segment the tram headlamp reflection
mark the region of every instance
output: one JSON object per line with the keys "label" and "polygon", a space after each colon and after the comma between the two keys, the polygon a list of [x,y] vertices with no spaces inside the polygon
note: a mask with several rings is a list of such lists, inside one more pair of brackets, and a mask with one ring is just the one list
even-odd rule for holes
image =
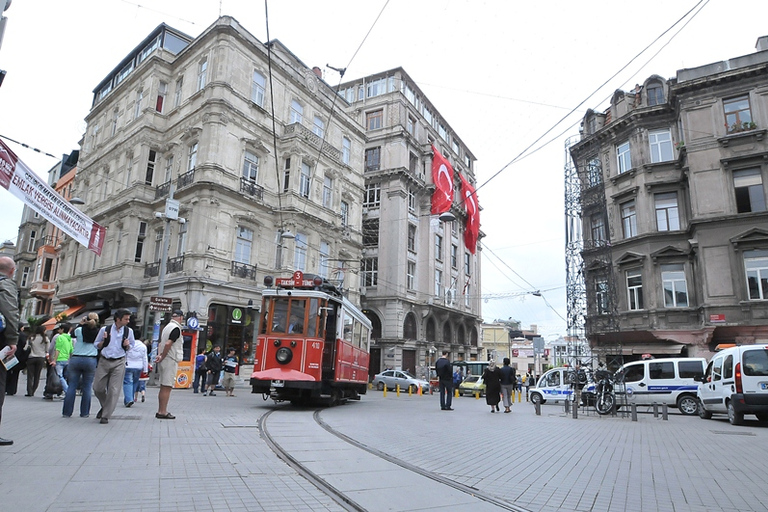
{"label": "tram headlamp reflection", "polygon": [[293,353],[288,347],[282,347],[277,350],[275,357],[278,363],[281,364],[287,364],[291,361]]}

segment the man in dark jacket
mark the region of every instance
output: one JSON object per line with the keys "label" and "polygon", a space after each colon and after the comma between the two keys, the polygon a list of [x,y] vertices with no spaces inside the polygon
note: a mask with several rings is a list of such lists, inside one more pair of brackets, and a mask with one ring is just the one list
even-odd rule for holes
{"label": "man in dark jacket", "polygon": [[[4,328],[0,335],[0,350],[7,348],[5,357],[11,359],[16,353],[18,339],[19,315],[19,303],[18,288],[12,278],[15,271],[15,262],[9,257],[0,257],[0,311],[4,319]],[[7,378],[5,365],[0,362],[0,420],[2,416],[2,407],[5,399]],[[0,446],[12,445],[14,441],[0,438]]]}
{"label": "man in dark jacket", "polygon": [[439,389],[441,410],[452,410],[453,384],[453,374],[451,370],[452,366],[448,357],[449,351],[443,351],[441,357],[437,360],[435,369],[439,380]]}
{"label": "man in dark jacket", "polygon": [[[206,367],[209,373],[208,373],[206,381],[210,391],[207,394],[211,396],[215,396],[215,388],[219,381],[220,373],[223,367],[223,363],[221,351],[221,347],[217,345],[213,347],[213,349],[207,356],[206,363]],[[202,396],[206,396],[205,391]]]}
{"label": "man in dark jacket", "polygon": [[513,394],[516,384],[516,369],[510,366],[510,359],[506,356],[503,360],[503,366],[500,370],[501,374],[501,387],[503,402],[505,409],[505,413],[511,412],[510,406],[511,407],[513,401]]}

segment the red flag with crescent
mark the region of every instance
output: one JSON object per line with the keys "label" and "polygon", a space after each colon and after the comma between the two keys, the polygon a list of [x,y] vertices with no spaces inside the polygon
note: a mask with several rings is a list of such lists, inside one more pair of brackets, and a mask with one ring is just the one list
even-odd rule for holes
{"label": "red flag with crescent", "polygon": [[479,205],[474,187],[460,174],[459,175],[461,182],[461,195],[467,217],[464,235],[465,245],[473,255],[476,251],[476,246],[479,234]]}
{"label": "red flag with crescent", "polygon": [[432,199],[431,214],[440,214],[449,210],[453,202],[454,193],[453,180],[454,171],[448,160],[439,152],[433,144],[432,177],[435,187]]}

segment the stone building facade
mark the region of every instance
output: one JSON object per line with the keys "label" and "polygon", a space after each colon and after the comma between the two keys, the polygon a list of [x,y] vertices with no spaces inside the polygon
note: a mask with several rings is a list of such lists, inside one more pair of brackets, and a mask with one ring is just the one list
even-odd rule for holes
{"label": "stone building facade", "polygon": [[632,360],[642,356],[709,355],[719,343],[768,342],[768,213],[766,206],[768,175],[768,37],[761,37],[755,53],[691,69],[679,70],[673,79],[652,76],[630,92],[616,91],[606,112],[588,111],[583,119],[581,140],[569,149],[580,178],[585,286],[587,295],[586,334],[593,349]]}

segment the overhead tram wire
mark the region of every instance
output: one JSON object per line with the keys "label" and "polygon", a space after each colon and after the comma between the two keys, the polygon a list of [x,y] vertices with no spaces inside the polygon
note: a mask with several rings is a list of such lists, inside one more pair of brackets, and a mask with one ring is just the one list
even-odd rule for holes
{"label": "overhead tram wire", "polygon": [[[487,180],[475,189],[475,194],[481,188],[486,185],[513,164],[519,160],[534,146],[545,137],[570,116],[584,105],[587,101],[612,80],[628,67],[666,34],[685,19],[702,4],[706,5],[710,0],[700,0],[695,5],[643,49],[633,57],[614,74],[606,80],[591,93],[553,125],[498,171]],[[696,14],[700,13],[700,9]]]}
{"label": "overhead tram wire", "polygon": [[4,135],[0,134],[0,138],[4,139],[19,145],[25,148],[55,159],[59,159],[61,158],[49,153],[35,147],[29,145],[25,143],[20,142],[13,139]]}

